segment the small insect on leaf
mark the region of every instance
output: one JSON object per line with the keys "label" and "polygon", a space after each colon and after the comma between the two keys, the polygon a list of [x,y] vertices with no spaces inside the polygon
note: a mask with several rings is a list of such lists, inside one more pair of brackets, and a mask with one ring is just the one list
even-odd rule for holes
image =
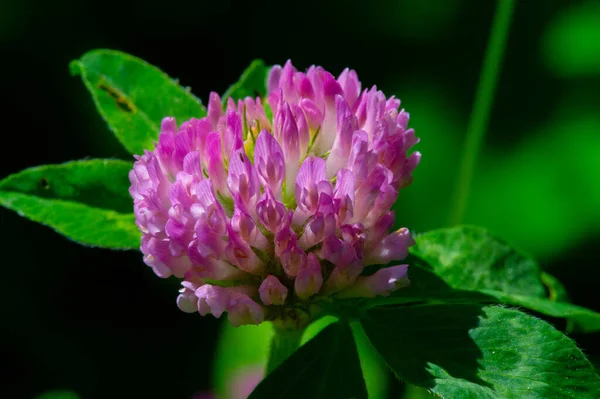
{"label": "small insect on leaf", "polygon": [[102,90],[115,100],[117,107],[122,110],[129,113],[135,113],[135,106],[126,98],[114,88],[108,85],[105,80],[101,80],[98,84],[98,88]]}

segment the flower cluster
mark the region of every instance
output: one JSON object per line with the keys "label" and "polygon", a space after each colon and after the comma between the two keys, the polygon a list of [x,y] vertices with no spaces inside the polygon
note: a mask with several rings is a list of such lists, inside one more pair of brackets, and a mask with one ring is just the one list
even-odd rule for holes
{"label": "flower cluster", "polygon": [[390,233],[394,220],[394,212],[390,210],[401,188],[409,184],[420,157],[419,152],[407,153],[418,141],[412,129],[406,129],[409,117],[395,97],[387,98],[375,87],[363,90],[355,72],[346,68],[337,79],[320,67],[311,66],[306,72],[298,72],[288,60],[284,67],[273,66],[268,77],[268,97],[228,100],[224,111],[219,95],[210,93],[207,117],[185,121],[178,127],[174,118],[164,118],[156,148],[137,158],[130,176],[137,225],[143,234],[141,246],[145,261],[159,277],[174,276],[183,280],[177,303],[182,311],[219,316],[226,312],[232,325],[257,324],[264,320],[307,319],[312,304],[324,298],[386,295],[407,283],[407,265],[384,267],[372,274],[369,265],[383,265],[405,258],[413,241],[406,227]]}

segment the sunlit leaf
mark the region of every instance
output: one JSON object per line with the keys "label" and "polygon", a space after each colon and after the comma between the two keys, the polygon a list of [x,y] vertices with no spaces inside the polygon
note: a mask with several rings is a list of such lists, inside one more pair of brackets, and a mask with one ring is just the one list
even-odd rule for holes
{"label": "sunlit leaf", "polygon": [[416,236],[416,245],[411,248],[411,252],[431,265],[436,274],[451,286],[458,289],[471,290],[491,289],[508,293],[540,297],[545,296],[545,290],[541,280],[541,273],[537,264],[534,260],[519,252],[506,243],[492,236],[489,232],[482,228],[471,226],[461,226],[457,227],[435,230]]}
{"label": "sunlit leaf", "polygon": [[180,124],[193,117],[201,117],[207,114],[199,99],[192,94],[189,88],[183,87],[157,68],[140,59],[125,53],[112,50],[93,50],[83,55],[80,59],[71,62],[70,66],[72,74],[79,74],[93,98],[98,110],[110,128],[128,151],[134,154],[142,154],[145,149],[152,149],[158,138],[161,119],[168,116],[175,117]]}
{"label": "sunlit leaf", "polygon": [[265,96],[267,93],[267,78],[269,70],[261,59],[257,59],[252,62],[242,74],[237,82],[230,86],[223,96],[224,102],[228,97],[232,97],[235,100],[243,99],[248,96],[252,98],[261,97]]}
{"label": "sunlit leaf", "polygon": [[368,310],[362,319],[362,325],[373,346],[400,378],[408,382],[429,389],[443,398],[456,398],[460,397],[487,398],[524,397],[531,398],[594,398],[600,396],[600,379],[591,364],[573,342],[546,322],[520,312],[495,306],[487,306],[472,304],[425,304],[410,307],[376,308]]}
{"label": "sunlit leaf", "polygon": [[0,182],[0,205],[12,210],[27,218],[50,227],[80,244],[116,249],[131,249],[138,248],[140,244],[140,233],[136,225],[133,213],[133,201],[128,193],[129,182],[128,173],[132,165],[126,161],[97,159],[93,160],[74,161],[59,165],[47,165],[31,168],[7,177]]}

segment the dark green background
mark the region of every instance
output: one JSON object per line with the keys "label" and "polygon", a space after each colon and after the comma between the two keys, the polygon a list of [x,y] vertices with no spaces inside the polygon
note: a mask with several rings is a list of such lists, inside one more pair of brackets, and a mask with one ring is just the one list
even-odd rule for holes
{"label": "dark green background", "polygon": [[[301,70],[316,62],[336,74],[347,66],[356,69],[365,87],[375,84],[387,94],[400,97],[422,142],[417,147],[424,154],[412,186],[401,193],[397,208],[398,222],[417,232],[446,225],[457,166],[496,2],[483,0],[284,1],[67,1],[17,0],[0,2],[1,83],[3,96],[1,178],[29,166],[92,157],[130,158],[103,123],[81,81],[68,75],[68,62],[93,48],[113,48],[134,54],[163,69],[205,101],[211,89],[223,93],[254,57],[271,64],[292,60]],[[50,389],[70,389],[84,398],[189,398],[196,392],[208,389],[219,320],[181,313],[175,305],[177,283],[156,278],[137,253],[84,248],[9,211],[0,208],[2,276],[0,282],[2,318],[0,364],[7,382],[0,384],[0,397],[29,398]],[[484,226],[539,258],[543,267],[565,283],[575,303],[600,311],[598,246],[600,233],[600,46],[600,1],[520,0],[517,4],[488,134],[479,161],[465,221]],[[588,355],[600,355],[600,335],[574,336]]]}

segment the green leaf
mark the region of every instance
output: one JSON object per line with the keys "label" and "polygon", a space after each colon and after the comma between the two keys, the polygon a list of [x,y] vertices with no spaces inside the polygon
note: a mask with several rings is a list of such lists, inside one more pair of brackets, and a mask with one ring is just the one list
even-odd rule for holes
{"label": "green leaf", "polygon": [[263,61],[259,59],[253,61],[249,66],[242,74],[237,82],[230,86],[223,96],[224,103],[228,97],[232,97],[234,100],[243,99],[248,96],[253,98],[266,96],[267,92],[267,79],[270,68],[266,67]]}
{"label": "green leaf", "polygon": [[600,372],[600,356],[590,356],[590,360],[596,369],[597,373]]}
{"label": "green leaf", "polygon": [[534,260],[520,253],[504,242],[490,235],[485,229],[471,226],[460,226],[458,227],[436,230],[419,235],[415,238],[416,244],[412,249],[413,254],[429,263],[437,274],[452,287],[465,290],[472,290],[491,289],[513,294],[541,297],[545,297],[545,289],[541,279],[539,267]]}
{"label": "green leaf", "polygon": [[431,390],[435,394],[445,398],[594,398],[600,396],[600,380],[590,363],[571,340],[544,321],[514,310],[499,307],[473,304],[426,304],[417,306],[386,308],[382,307],[370,309],[364,314],[361,321],[366,334],[374,347],[390,367],[405,381]]}
{"label": "green leaf", "polygon": [[558,318],[564,318],[574,323],[568,331],[589,332],[600,331],[600,313],[581,307],[564,302],[556,302],[549,299],[532,297],[507,293],[494,290],[485,290],[474,291],[454,289],[419,261],[409,257],[409,276],[412,284],[408,287],[398,290],[388,297],[379,297],[348,302],[347,307],[351,309],[359,308],[366,309],[383,306],[432,302],[454,303],[461,302],[473,302],[485,304],[507,304],[524,307],[529,310],[548,316]]}
{"label": "green leaf", "polygon": [[[213,385],[219,398],[229,398],[233,396],[236,388],[252,377],[265,372],[270,343],[273,336],[273,327],[271,323],[263,323],[258,326],[246,325],[238,327],[233,327],[226,321],[222,326],[213,369]],[[369,343],[357,339],[357,347],[369,398],[374,399],[382,399],[387,398],[387,378],[386,367],[376,353],[374,353]],[[325,316],[314,321],[306,328],[302,338],[301,346],[307,343],[326,327],[339,320],[332,316]]]}
{"label": "green leaf", "polygon": [[350,327],[346,323],[338,322],[328,326],[314,338],[300,348],[262,381],[249,397],[250,399],[299,398],[345,398],[367,398],[367,393],[361,370],[357,352]]}
{"label": "green leaf", "polygon": [[[388,398],[388,375],[386,366],[376,352],[374,352],[367,338],[359,331],[357,332],[355,326],[351,325],[354,336],[362,371],[366,386],[369,399],[383,399]],[[307,342],[318,334],[322,330],[329,325],[338,321],[338,319],[332,316],[325,316],[311,323],[306,329],[302,338],[302,344]]]}
{"label": "green leaf", "polygon": [[278,367],[299,348],[304,334],[304,330],[298,329],[290,329],[274,326],[274,334],[271,340],[271,346],[266,371],[269,374]]}
{"label": "green leaf", "polygon": [[72,74],[81,76],[85,85],[92,95],[97,109],[121,143],[131,154],[142,154],[145,149],[152,149],[158,138],[161,120],[168,116],[174,117],[181,123],[193,117],[199,118],[206,115],[206,111],[198,98],[191,94],[190,89],[182,87],[177,82],[155,67],[140,59],[122,52],[101,49],[88,52],[79,59],[71,62],[70,67]]}
{"label": "green leaf", "polygon": [[481,291],[482,296],[479,302],[496,302],[525,307],[530,310],[549,316],[559,318],[564,318],[573,322],[573,326],[567,330],[588,333],[600,331],[600,314],[591,310],[564,302],[554,302],[546,299],[524,296],[508,294],[497,291],[488,290]]}
{"label": "green leaf", "polygon": [[381,358],[373,349],[368,339],[360,327],[360,324],[353,322],[351,326],[360,361],[363,377],[365,381],[369,399],[384,399],[389,398],[388,390],[389,380],[388,382],[389,373],[385,364]]}
{"label": "green leaf", "polygon": [[115,249],[130,249],[139,248],[140,236],[132,211],[134,203],[128,193],[129,182],[128,173],[132,166],[126,161],[97,159],[70,162],[59,165],[46,165],[27,169],[7,177],[0,182],[0,205],[12,210],[29,219],[53,228],[58,232],[82,244]]}

